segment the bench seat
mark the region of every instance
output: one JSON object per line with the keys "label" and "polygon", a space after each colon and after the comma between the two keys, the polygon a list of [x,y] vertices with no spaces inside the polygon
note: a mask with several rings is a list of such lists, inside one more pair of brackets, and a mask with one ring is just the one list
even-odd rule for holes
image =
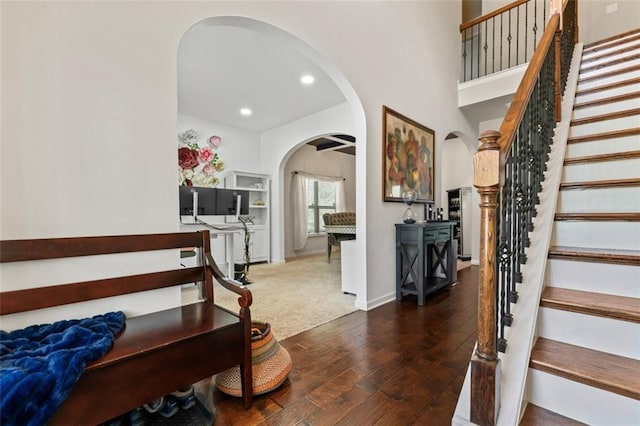
{"label": "bench seat", "polygon": [[[129,318],[108,352],[87,366],[67,398],[48,421],[50,425],[99,424],[139,407],[146,403],[235,366],[240,366],[244,405],[248,408],[252,400],[251,334],[251,292],[236,282],[227,279],[215,264],[210,251],[210,236],[208,231],[188,233],[0,241],[0,263],[158,250],[188,247],[198,247],[200,266],[188,268],[9,291],[0,293],[0,315],[22,312],[185,284],[201,281],[203,300],[193,303]],[[239,312],[235,313],[214,304],[213,283],[214,278],[225,289],[238,294]]]}
{"label": "bench seat", "polygon": [[[192,304],[127,319],[123,332],[115,338],[113,347],[102,357],[87,366],[84,373],[74,387],[66,403],[62,405],[50,421],[50,425],[94,424],[116,416],[121,412],[131,410],[175,390],[211,376],[212,372],[211,365],[215,365],[218,372],[233,367],[242,356],[242,325],[236,316],[217,306],[204,302]],[[146,386],[138,387],[143,381]]]}

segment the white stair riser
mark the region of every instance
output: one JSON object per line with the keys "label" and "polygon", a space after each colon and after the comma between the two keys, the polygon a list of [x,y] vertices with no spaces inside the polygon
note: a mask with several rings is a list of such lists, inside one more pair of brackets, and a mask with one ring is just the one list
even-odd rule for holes
{"label": "white stair riser", "polygon": [[580,78],[589,78],[595,76],[601,75],[606,73],[622,69],[629,67],[636,66],[640,65],[640,59],[633,59],[635,60],[630,60],[622,62],[617,64],[611,65],[585,72],[583,69],[587,67],[581,67]]}
{"label": "white stair riser", "polygon": [[619,212],[640,212],[640,187],[634,186],[628,187],[591,189],[560,191],[556,208],[557,213],[596,213]]}
{"label": "white stair riser", "polygon": [[627,93],[640,91],[640,84],[634,84],[616,87],[604,90],[600,90],[596,92],[581,94],[576,95],[576,103],[590,102],[596,100],[604,99],[625,94]]}
{"label": "white stair riser", "polygon": [[613,52],[617,51],[621,49],[626,49],[630,47],[636,47],[640,48],[640,42],[637,40],[631,40],[624,42],[622,41],[626,38],[627,39],[635,36],[636,35],[632,35],[619,39],[620,43],[616,43],[615,45],[605,46],[597,48],[597,50],[586,50],[583,52],[582,59],[589,59],[595,56],[599,56],[605,54],[609,54]]}
{"label": "white stair riser", "polygon": [[570,221],[556,221],[553,228],[552,237],[552,245],[575,247],[611,249],[630,250],[640,250],[640,223],[630,222],[604,222]]}
{"label": "white stair riser", "polygon": [[615,83],[620,81],[632,79],[640,77],[640,69],[620,74],[602,78],[584,81],[578,84],[577,91],[603,86],[608,84]]}
{"label": "white stair riser", "polygon": [[639,177],[640,165],[640,158],[631,158],[629,159],[603,162],[587,163],[577,163],[564,166],[563,171],[562,182],[574,182],[594,180],[621,179],[627,179]]}
{"label": "white stair riser", "polygon": [[553,340],[634,359],[640,359],[640,324],[550,308],[540,308],[537,325],[539,336]]}
{"label": "white stair riser", "polygon": [[640,135],[629,135],[631,136],[626,136],[602,140],[598,140],[568,144],[565,155],[566,158],[572,158],[577,157],[610,153],[624,152],[636,150],[640,150]]}
{"label": "white stair riser", "polygon": [[[640,50],[638,43],[634,42],[635,43],[629,43],[623,46],[618,46],[615,48],[609,49],[605,52],[601,52],[597,54],[584,54],[582,59],[581,68],[594,65],[606,64],[616,60],[626,58],[638,54]],[[601,56],[606,53],[606,56]],[[625,50],[622,53],[621,50]],[[591,60],[597,57],[597,59]]]}
{"label": "white stair riser", "polygon": [[640,415],[640,401],[565,379],[554,375],[530,368],[527,383],[529,402],[543,408],[590,425],[636,425]]}
{"label": "white stair riser", "polygon": [[640,266],[635,266],[592,262],[585,262],[561,259],[548,259],[545,274],[545,281],[547,286],[554,287],[559,287],[577,290],[640,298]]}
{"label": "white stair riser", "polygon": [[[579,125],[575,125],[570,128],[570,137],[582,136],[595,134],[619,130],[622,130],[640,127],[640,115],[633,116],[624,117],[588,123]],[[640,135],[637,135],[638,139],[640,139]]]}
{"label": "white stair riser", "polygon": [[640,108],[640,97],[625,100],[612,103],[585,107],[574,109],[572,117],[574,119],[584,118],[618,111],[622,111],[630,109]]}

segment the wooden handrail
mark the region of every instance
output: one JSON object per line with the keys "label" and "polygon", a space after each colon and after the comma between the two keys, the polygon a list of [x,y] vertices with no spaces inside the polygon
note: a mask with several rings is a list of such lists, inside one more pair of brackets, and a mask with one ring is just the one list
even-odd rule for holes
{"label": "wooden handrail", "polygon": [[498,143],[502,152],[506,155],[509,151],[519,125],[521,121],[542,67],[546,56],[553,43],[559,27],[560,17],[558,14],[554,14],[550,19],[540,42],[518,87],[500,128],[500,136]]}
{"label": "wooden handrail", "polygon": [[530,0],[517,0],[513,2],[487,14],[479,17],[467,22],[460,25],[460,32],[472,27],[477,24],[485,21],[503,13],[509,10],[517,7],[523,4],[528,2]]}

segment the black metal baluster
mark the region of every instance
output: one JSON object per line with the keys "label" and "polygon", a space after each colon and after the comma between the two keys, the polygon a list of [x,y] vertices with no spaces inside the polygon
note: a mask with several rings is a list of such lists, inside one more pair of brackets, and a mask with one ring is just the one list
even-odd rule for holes
{"label": "black metal baluster", "polygon": [[476,77],[480,77],[480,73],[481,53],[480,41],[481,37],[481,23],[477,25],[477,33],[476,31],[477,37],[477,72]]}
{"label": "black metal baluster", "polygon": [[466,61],[467,53],[466,48],[467,50],[467,29],[466,29],[464,30],[463,31],[463,43],[462,64],[462,80],[463,82],[467,81],[467,76],[466,71],[467,65]]}
{"label": "black metal baluster", "polygon": [[537,45],[537,27],[538,29],[537,22],[538,17],[537,10],[537,0],[534,0],[534,17],[533,36],[533,48],[534,52]]}
{"label": "black metal baluster", "polygon": [[507,293],[505,285],[506,279],[506,265],[504,253],[505,253],[505,245],[503,239],[503,228],[504,219],[502,221],[504,201],[503,195],[499,192],[497,197],[498,213],[496,216],[496,233],[499,237],[499,245],[496,254],[497,284],[496,288],[497,294],[497,302],[499,317],[496,323],[498,328],[497,333],[497,347],[499,352],[506,352],[505,323],[506,313]]}
{"label": "black metal baluster", "polygon": [[485,26],[484,31],[484,44],[483,48],[484,52],[484,72],[483,76],[487,76],[487,69],[488,49],[488,40],[487,21],[484,21]]}
{"label": "black metal baluster", "polygon": [[528,6],[529,2],[524,3],[525,15],[525,19],[524,32],[523,30],[524,36],[524,50],[523,63],[528,61],[528,57],[528,47],[527,49],[528,43],[527,44],[528,38]]}
{"label": "black metal baluster", "polygon": [[503,15],[505,14],[501,14],[500,17],[500,71],[503,70]]}
{"label": "black metal baluster", "polygon": [[519,5],[516,9],[516,43],[515,62],[516,66],[520,63],[519,54],[519,48],[520,30],[521,32],[520,25],[520,7]]}
{"label": "black metal baluster", "polygon": [[511,43],[512,39],[511,28],[511,8],[509,11],[509,21],[508,19],[509,27],[509,32],[507,40],[508,40],[508,67],[506,68],[511,68]]}
{"label": "black metal baluster", "polygon": [[492,55],[492,62],[491,60],[492,68],[492,73],[496,73],[495,54],[496,45],[495,34],[495,17],[493,17],[492,20],[492,41],[491,45]]}

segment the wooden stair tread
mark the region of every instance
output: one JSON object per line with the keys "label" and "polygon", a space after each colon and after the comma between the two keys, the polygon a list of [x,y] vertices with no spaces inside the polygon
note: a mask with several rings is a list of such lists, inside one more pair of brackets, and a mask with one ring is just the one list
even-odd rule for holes
{"label": "wooden stair tread", "polygon": [[626,67],[622,68],[608,71],[595,75],[584,77],[578,79],[578,84],[589,82],[595,80],[607,78],[640,70],[640,65],[633,65]]}
{"label": "wooden stair tread", "polygon": [[600,49],[607,49],[613,46],[622,44],[639,39],[640,39],[640,28],[638,28],[611,36],[600,40],[589,43],[584,46],[583,53],[584,54],[598,51]]}
{"label": "wooden stair tread", "polygon": [[576,90],[576,97],[594,93],[598,92],[627,86],[629,85],[640,84],[640,77],[636,77],[638,78],[633,78],[619,81],[615,81],[615,82],[594,87],[588,89]]}
{"label": "wooden stair tread", "polygon": [[640,251],[636,250],[618,250],[595,248],[556,246],[551,246],[547,256],[550,259],[559,259],[572,260],[584,262],[613,263],[614,264],[640,266]]}
{"label": "wooden stair tread", "polygon": [[543,425],[566,426],[580,426],[585,424],[578,421],[545,409],[530,403],[528,403],[522,418],[518,426],[539,426]]}
{"label": "wooden stair tread", "polygon": [[636,150],[632,151],[628,151],[595,155],[576,157],[565,158],[564,165],[576,164],[580,163],[599,162],[622,160],[640,158],[640,150]]}
{"label": "wooden stair tread", "polygon": [[596,212],[592,213],[555,213],[555,221],[624,221],[635,222],[640,221],[640,212]]}
{"label": "wooden stair tread", "polygon": [[640,97],[640,91],[636,92],[632,92],[614,96],[584,102],[574,103],[574,110],[589,107],[608,104],[613,103],[620,102]]}
{"label": "wooden stair tread", "polygon": [[633,322],[640,323],[640,299],[630,297],[598,293],[554,287],[546,287],[543,291],[541,299],[540,306],[558,309],[568,311]]}
{"label": "wooden stair tread", "polygon": [[640,134],[640,127],[636,127],[638,128],[633,128],[613,131],[594,134],[580,136],[576,136],[568,138],[567,143],[569,144],[587,142],[592,141],[609,139],[621,137],[635,136]]}
{"label": "wooden stair tread", "polygon": [[629,187],[640,186],[640,178],[632,178],[628,179],[619,179],[607,180],[593,181],[571,182],[560,183],[560,190],[588,189],[608,188],[615,187]]}
{"label": "wooden stair tread", "polygon": [[[575,126],[593,123],[603,121],[610,120],[627,117],[631,116],[640,115],[640,107],[632,109],[597,115],[576,119],[571,120],[570,126]],[[640,78],[638,80],[640,83]]]}
{"label": "wooden stair tread", "polygon": [[622,395],[640,401],[640,361],[551,340],[539,337],[531,353],[530,367],[536,369],[591,386]]}

